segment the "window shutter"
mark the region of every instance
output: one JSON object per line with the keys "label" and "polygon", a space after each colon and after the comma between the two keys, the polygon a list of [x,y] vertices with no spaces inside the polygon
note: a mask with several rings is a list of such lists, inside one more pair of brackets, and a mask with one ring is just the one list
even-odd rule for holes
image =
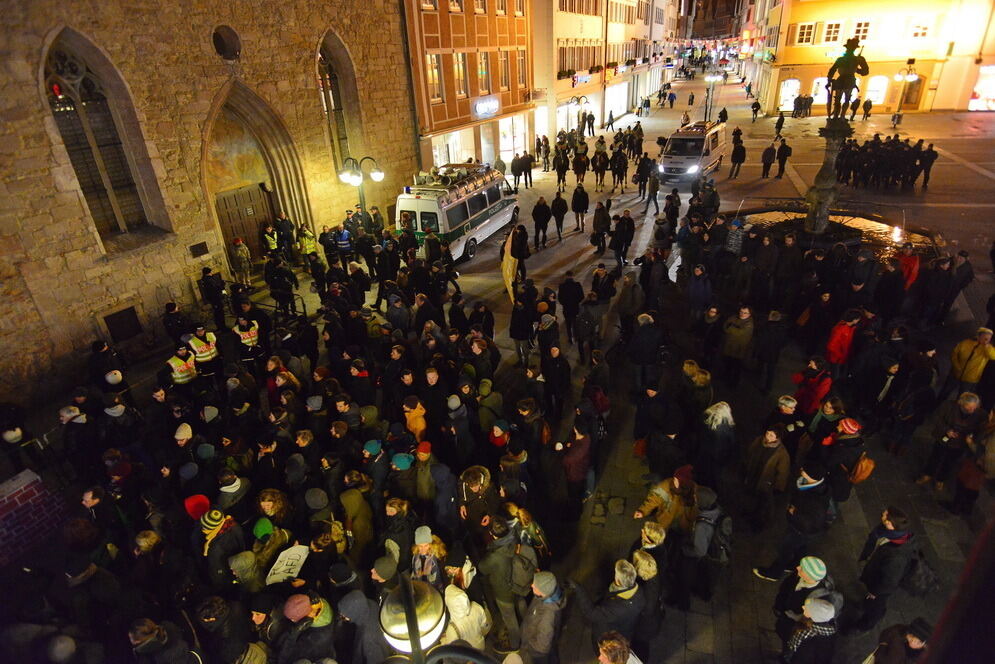
{"label": "window shutter", "polygon": [[825,22],[816,22],[814,30],[814,34],[812,43],[815,45],[822,44],[823,42],[825,30]]}
{"label": "window shutter", "polygon": [[796,41],[797,33],[797,24],[790,24],[788,27],[786,39],[785,46],[794,46]]}
{"label": "window shutter", "polygon": [[797,36],[798,28],[797,24],[789,24],[785,38],[785,46],[795,46],[797,41]]}

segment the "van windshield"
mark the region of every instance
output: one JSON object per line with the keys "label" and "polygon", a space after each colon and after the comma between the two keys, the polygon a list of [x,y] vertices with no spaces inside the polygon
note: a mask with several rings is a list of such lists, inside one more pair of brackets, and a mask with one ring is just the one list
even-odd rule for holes
{"label": "van windshield", "polygon": [[664,155],[673,156],[701,156],[704,143],[704,138],[670,138],[667,143],[664,151]]}

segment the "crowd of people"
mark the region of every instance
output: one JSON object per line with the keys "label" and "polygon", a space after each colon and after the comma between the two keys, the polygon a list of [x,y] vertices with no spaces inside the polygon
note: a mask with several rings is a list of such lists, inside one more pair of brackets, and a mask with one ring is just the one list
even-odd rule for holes
{"label": "crowd of people", "polygon": [[[604,664],[649,663],[668,607],[687,611],[692,595],[708,600],[732,550],[733,517],[758,534],[773,526],[777,493],[788,493],[784,535],[769,563],[753,568],[757,578],[780,584],[774,606],[784,662],[829,663],[841,633],[876,629],[898,589],[921,592],[930,575],[905,505],[886,505],[858,557],[866,596],[848,601],[818,551],[855,487],[875,471],[866,440],[876,435],[894,455],[905,454],[915,429],[927,426],[935,442],[916,482],[931,485],[953,513],[969,513],[985,479],[995,477],[995,380],[986,368],[995,355],[989,327],[955,347],[950,374],[940,377],[934,337],[957,295],[974,279],[967,252],[927,261],[907,243],[896,257],[838,247],[803,251],[791,233],[777,234],[720,216],[713,182],[698,182],[686,208],[675,188],[658,213],[649,249],[629,262],[631,244],[659,190],[656,162],[643,151],[639,123],[589,150],[581,131],[561,132],[553,147],[541,137],[534,152],[558,174],[555,198],[535,205],[532,243],[524,225],[515,225],[510,248],[519,265],[509,326],[517,363],[503,368],[493,314],[484,300],[467,303],[445,242],[429,233],[420,244],[403,218],[399,236],[385,228],[377,208],[349,210],[342,224],[315,237],[283,217],[262,232],[268,256],[263,276],[277,305],[271,314],[250,299],[247,274],[228,282],[208,269],[200,285],[214,314],[214,331],[171,305],[162,319],[174,346],[147,403],[138,403],[126,378],[129,369],[109,344],[95,341],[86,381],[59,412],[69,481],[80,487],[80,512],[61,529],[62,574],[38,581],[38,599],[25,609],[20,631],[3,641],[29,661],[130,661],[170,664],[345,662],[377,664],[393,652],[381,634],[379,604],[405,574],[440,591],[450,618],[441,640],[499,653],[505,662],[556,663],[566,611],[577,611],[591,628],[590,654]],[[641,522],[640,536],[610,570],[611,582],[598,597],[551,566],[564,553],[542,525],[571,532],[621,432],[608,429],[614,399],[634,403],[632,451],[648,465],[648,491],[631,517]],[[616,262],[540,286],[526,274],[528,257],[546,245],[546,224],[555,217],[558,235],[569,207],[561,195],[572,166],[577,185],[569,206],[582,233],[590,205],[582,184],[589,162],[601,190],[607,169],[623,193],[631,160],[644,215],[595,204],[590,242],[599,256],[611,248]],[[738,429],[733,404],[715,398],[715,382],[734,392],[748,381],[769,395],[786,344],[806,352],[791,394],[772,395],[771,411],[756,431]],[[914,662],[933,630],[922,618],[883,630],[874,662]],[[305,279],[322,302],[315,322],[296,311],[294,293]],[[23,416],[5,412],[4,439],[30,439]],[[623,362],[604,347],[612,312],[618,315]],[[526,152],[515,178],[533,167]],[[905,149],[883,141],[870,151]]]}
{"label": "crowd of people", "polygon": [[913,144],[909,138],[903,140],[897,134],[883,138],[878,134],[860,144],[854,139],[847,140],[842,147],[836,161],[837,180],[843,184],[861,188],[889,189],[896,186],[903,190],[913,189],[918,179],[922,177],[921,189],[926,190],[929,183],[931,170],[939,155],[932,143],[926,145],[924,140],[920,139]]}

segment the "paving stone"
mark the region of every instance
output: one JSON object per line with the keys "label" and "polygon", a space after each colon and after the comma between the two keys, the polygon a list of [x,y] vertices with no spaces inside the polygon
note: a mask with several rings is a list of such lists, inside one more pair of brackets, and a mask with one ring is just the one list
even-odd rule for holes
{"label": "paving stone", "polygon": [[613,515],[620,515],[624,513],[625,507],[625,497],[615,497],[608,500],[608,512]]}

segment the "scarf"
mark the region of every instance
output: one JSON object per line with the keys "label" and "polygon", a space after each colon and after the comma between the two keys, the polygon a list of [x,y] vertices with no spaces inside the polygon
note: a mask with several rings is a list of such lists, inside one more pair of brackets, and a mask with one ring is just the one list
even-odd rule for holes
{"label": "scarf", "polygon": [[236,493],[241,487],[241,479],[237,477],[234,482],[229,485],[220,487],[220,491],[226,493]]}
{"label": "scarf", "polygon": [[226,516],[225,518],[217,527],[209,529],[202,528],[202,532],[205,536],[205,540],[203,548],[203,555],[207,557],[211,543],[218,535],[230,529],[235,524],[231,516]]}
{"label": "scarf", "polygon": [[788,644],[789,660],[805,640],[818,636],[831,636],[836,633],[836,626],[832,621],[827,623],[814,623],[809,626],[798,629],[790,638]]}

